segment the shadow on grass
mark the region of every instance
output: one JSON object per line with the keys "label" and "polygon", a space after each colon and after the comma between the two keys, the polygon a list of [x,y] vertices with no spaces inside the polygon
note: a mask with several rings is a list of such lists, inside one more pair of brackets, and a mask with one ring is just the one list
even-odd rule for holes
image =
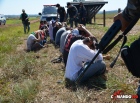
{"label": "shadow on grass", "polygon": [[65,87],[70,90],[73,91],[77,91],[78,88],[85,89],[83,88],[98,90],[106,89],[107,88],[106,83],[107,80],[105,79],[101,76],[96,76],[98,77],[93,77],[87,81],[83,83],[77,84],[75,82],[71,81],[70,80],[66,78],[65,81]]}

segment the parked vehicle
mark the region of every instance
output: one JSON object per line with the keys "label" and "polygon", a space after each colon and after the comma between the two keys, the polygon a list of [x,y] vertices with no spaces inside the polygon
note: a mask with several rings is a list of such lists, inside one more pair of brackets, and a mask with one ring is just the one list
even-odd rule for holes
{"label": "parked vehicle", "polygon": [[4,24],[5,26],[6,22],[6,17],[2,14],[0,14],[0,25]]}
{"label": "parked vehicle", "polygon": [[59,19],[57,17],[57,10],[56,5],[43,5],[44,7],[42,11],[43,12],[38,14],[41,15],[40,20],[41,21],[47,21],[48,25],[51,19],[52,21],[52,19],[55,20]]}

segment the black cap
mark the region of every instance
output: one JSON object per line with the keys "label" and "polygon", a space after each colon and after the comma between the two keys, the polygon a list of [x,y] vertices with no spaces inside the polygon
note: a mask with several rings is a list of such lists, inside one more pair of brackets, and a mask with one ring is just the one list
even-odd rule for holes
{"label": "black cap", "polygon": [[67,3],[67,7],[72,4],[69,2]]}
{"label": "black cap", "polygon": [[60,7],[60,4],[56,4],[56,7]]}

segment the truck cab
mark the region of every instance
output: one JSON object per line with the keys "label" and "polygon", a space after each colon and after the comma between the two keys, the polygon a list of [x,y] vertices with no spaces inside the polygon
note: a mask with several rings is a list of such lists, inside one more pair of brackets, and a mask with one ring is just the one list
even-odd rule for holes
{"label": "truck cab", "polygon": [[57,10],[56,5],[43,5],[44,9],[43,7],[42,13],[39,13],[40,16],[41,14],[40,21],[47,21],[48,25],[49,23],[52,19],[56,21],[57,19],[58,21],[57,14]]}

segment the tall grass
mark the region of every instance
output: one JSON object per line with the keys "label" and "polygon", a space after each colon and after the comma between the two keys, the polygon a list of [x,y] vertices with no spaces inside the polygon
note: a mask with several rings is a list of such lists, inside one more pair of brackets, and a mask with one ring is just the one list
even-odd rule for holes
{"label": "tall grass", "polygon": [[[1,33],[0,34],[0,69],[1,73],[0,80],[0,102],[3,103],[7,102],[14,103],[25,103],[30,102],[34,99],[36,94],[38,90],[39,81],[32,78],[29,77],[32,76],[33,76],[35,72],[34,71],[35,64],[33,63],[35,62],[34,58],[31,58],[32,53],[25,55],[26,53],[24,50],[24,46],[22,45],[26,45],[27,44],[23,44],[28,35],[23,33],[23,26],[21,25],[17,26],[13,26],[2,28],[0,28]],[[40,23],[36,22],[38,23],[31,24],[31,31],[37,30],[38,24]],[[17,51],[17,47],[19,46],[23,46],[20,48],[23,48],[19,51]]]}

